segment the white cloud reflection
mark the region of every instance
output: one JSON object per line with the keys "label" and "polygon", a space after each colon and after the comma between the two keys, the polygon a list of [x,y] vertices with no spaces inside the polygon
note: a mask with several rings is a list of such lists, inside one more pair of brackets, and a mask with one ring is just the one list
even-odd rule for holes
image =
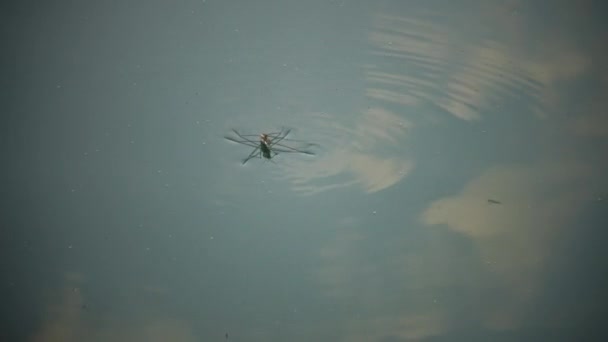
{"label": "white cloud reflection", "polygon": [[[542,54],[513,48],[513,35],[521,34],[521,19],[499,10],[482,6],[477,14],[458,12],[448,18],[444,13],[424,11],[406,16],[397,16],[390,14],[381,14],[375,17],[374,28],[369,37],[372,47],[372,54],[383,59],[382,65],[366,65],[366,73],[370,84],[367,91],[368,96],[379,101],[403,106],[420,105],[429,103],[439,107],[455,117],[467,121],[478,120],[498,106],[506,105],[509,101],[526,99],[531,113],[543,118],[549,110],[554,110],[559,101],[558,87],[562,81],[579,76],[590,67],[589,59],[575,49],[554,38],[544,41],[550,54]],[[486,35],[483,31],[454,30],[454,25],[463,25],[473,15],[478,15],[503,27],[503,39]],[[440,21],[435,19],[439,17],[445,17]]]}
{"label": "white cloud reflection", "polygon": [[309,127],[317,127],[316,132],[310,137],[312,141],[319,141],[322,152],[313,159],[302,160],[282,161],[281,165],[285,173],[285,177],[292,182],[294,190],[307,194],[313,194],[331,189],[357,185],[367,192],[371,193],[385,189],[395,184],[411,171],[413,167],[413,162],[404,156],[403,150],[400,146],[410,123],[391,112],[381,108],[371,108],[366,111],[350,125],[342,124],[333,117],[326,114],[318,114],[307,117]]}
{"label": "white cloud reflection", "polygon": [[[445,225],[450,229],[471,238],[479,250],[480,255],[487,270],[497,276],[497,286],[503,289],[511,297],[486,307],[485,323],[488,328],[507,329],[518,327],[527,309],[539,291],[546,262],[552,255],[552,249],[574,221],[582,207],[589,202],[593,194],[593,187],[585,182],[592,174],[590,169],[576,164],[564,163],[541,163],[533,166],[509,165],[491,168],[465,186],[460,194],[433,202],[421,217],[426,225]],[[488,203],[488,199],[499,200],[501,204]]]}
{"label": "white cloud reflection", "polygon": [[[433,238],[450,240],[444,245],[432,239],[423,240],[424,251],[390,251],[390,260],[368,260],[360,252],[372,244],[375,250],[388,250],[357,221],[350,221],[350,227],[338,229],[334,241],[328,241],[320,253],[324,263],[317,275],[326,295],[330,298],[356,304],[369,315],[348,320],[345,340],[358,341],[421,339],[463,329],[461,324],[472,324],[478,332],[526,329],[526,321],[546,288],[547,267],[556,260],[557,246],[563,243],[580,219],[584,208],[597,198],[597,186],[605,182],[597,163],[599,151],[583,148],[591,145],[591,141],[581,142],[581,138],[606,138],[605,93],[583,97],[582,105],[571,93],[585,93],[578,87],[593,68],[593,56],[555,27],[548,37],[545,31],[538,32],[529,18],[514,14],[521,1],[484,5],[468,11],[409,12],[404,16],[383,13],[376,17],[369,37],[376,63],[367,63],[364,67],[367,83],[366,96],[382,106],[433,115],[433,111],[423,111],[429,104],[456,118],[474,123],[490,115],[513,115],[513,126],[529,129],[517,139],[543,144],[539,163],[492,165],[464,186],[459,194],[434,201],[420,214],[421,222]],[[458,305],[433,299],[447,288],[450,293],[475,293],[467,299],[467,313],[459,317]],[[450,259],[445,247],[457,248],[462,261]],[[407,117],[414,125],[426,119],[415,114]],[[355,170],[356,154],[350,153],[348,169]],[[496,144],[503,143],[489,139],[481,143]],[[347,169],[345,165],[330,167],[326,169]],[[392,235],[395,245],[403,237]],[[484,32],[483,27],[493,27],[492,33]],[[402,289],[390,288],[389,284],[398,284]],[[452,245],[464,240],[465,247]]]}
{"label": "white cloud reflection", "polygon": [[[318,254],[323,262],[316,275],[323,292],[330,300],[357,309],[348,313],[348,319],[340,323],[339,329],[344,331],[342,341],[378,341],[388,337],[403,340],[415,340],[440,335],[448,329],[449,325],[444,307],[433,302],[433,298],[428,295],[443,284],[446,277],[426,255],[402,254],[388,262],[375,260],[365,256],[361,251],[369,246],[370,232],[365,229],[363,221],[352,217],[348,217],[338,221],[335,239],[328,241]],[[392,274],[396,279],[407,280],[396,283],[390,281]],[[391,249],[393,242],[388,242],[384,247]]]}
{"label": "white cloud reflection", "polygon": [[[92,309],[86,306],[85,295],[80,288],[83,283],[83,276],[69,272],[66,276],[66,285],[62,293],[45,308],[46,313],[39,328],[27,339],[31,342],[49,342],[114,341],[118,342],[135,341],[144,341],[157,342],[164,341],[191,342],[201,340],[195,335],[191,326],[185,321],[161,315],[156,315],[146,312],[142,314],[119,318],[114,315],[110,317],[104,315],[94,308]],[[118,316],[125,314],[120,312]]]}

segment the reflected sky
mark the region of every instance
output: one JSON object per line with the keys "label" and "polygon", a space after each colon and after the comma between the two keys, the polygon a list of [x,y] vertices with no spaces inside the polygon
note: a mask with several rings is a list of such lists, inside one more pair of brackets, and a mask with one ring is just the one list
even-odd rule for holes
{"label": "reflected sky", "polygon": [[[484,1],[194,1],[165,3],[17,2],[2,4],[5,45],[2,103],[3,209],[0,236],[3,298],[1,340],[30,341],[475,341],[602,340],[607,263],[604,249],[607,196],[608,88],[605,5],[598,1],[566,2]],[[291,127],[290,138],[318,144],[315,156],[280,154],[271,162],[255,159],[240,165],[252,149],[223,139],[232,128],[249,135],[278,130]]]}

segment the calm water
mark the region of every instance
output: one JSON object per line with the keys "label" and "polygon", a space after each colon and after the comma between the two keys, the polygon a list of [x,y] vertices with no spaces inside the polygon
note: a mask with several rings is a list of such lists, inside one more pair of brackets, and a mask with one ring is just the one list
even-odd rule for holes
{"label": "calm water", "polygon": [[[1,7],[4,44],[1,141],[3,191],[0,238],[3,341],[382,341],[483,341],[598,340],[608,337],[604,326],[608,265],[604,243],[607,239],[608,54],[604,4],[600,1],[339,1],[84,1],[5,2]],[[290,138],[316,143],[315,156],[282,153],[269,162],[257,158],[240,165],[253,148],[224,140],[232,128],[250,134],[274,131],[291,126]]]}

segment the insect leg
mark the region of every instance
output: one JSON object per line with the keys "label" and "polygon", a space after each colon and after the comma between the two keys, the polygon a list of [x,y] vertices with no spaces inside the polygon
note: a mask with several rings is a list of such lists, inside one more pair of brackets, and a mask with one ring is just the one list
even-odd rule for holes
{"label": "insect leg", "polygon": [[257,145],[259,142],[248,138],[246,136],[242,135],[237,131],[234,128],[233,131],[234,133],[245,141],[252,143]]}
{"label": "insect leg", "polygon": [[273,140],[271,141],[270,145],[273,146],[281,141],[286,138],[286,136],[290,133],[291,129],[287,129],[284,133]]}
{"label": "insect leg", "polygon": [[252,158],[258,156],[261,152],[258,145],[253,151],[252,151],[248,157],[243,160],[242,165],[243,165]]}
{"label": "insect leg", "polygon": [[259,144],[260,143],[247,140],[238,140],[234,138],[229,136],[225,136],[224,138],[230,141],[234,142],[248,146],[255,147],[259,147]]}

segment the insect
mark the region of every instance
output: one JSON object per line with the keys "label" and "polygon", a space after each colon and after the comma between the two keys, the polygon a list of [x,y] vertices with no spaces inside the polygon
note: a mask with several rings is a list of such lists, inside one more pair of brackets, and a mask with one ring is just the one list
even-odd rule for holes
{"label": "insect", "polygon": [[280,153],[297,153],[310,155],[314,155],[314,153],[307,149],[317,144],[305,143],[297,148],[287,145],[288,142],[297,142],[302,143],[301,141],[286,138],[291,131],[291,129],[283,129],[279,132],[267,133],[263,133],[259,135],[253,134],[241,134],[236,129],[231,130],[236,134],[237,138],[230,136],[224,136],[227,140],[255,148],[242,162],[242,165],[254,157],[263,158],[270,160]]}

